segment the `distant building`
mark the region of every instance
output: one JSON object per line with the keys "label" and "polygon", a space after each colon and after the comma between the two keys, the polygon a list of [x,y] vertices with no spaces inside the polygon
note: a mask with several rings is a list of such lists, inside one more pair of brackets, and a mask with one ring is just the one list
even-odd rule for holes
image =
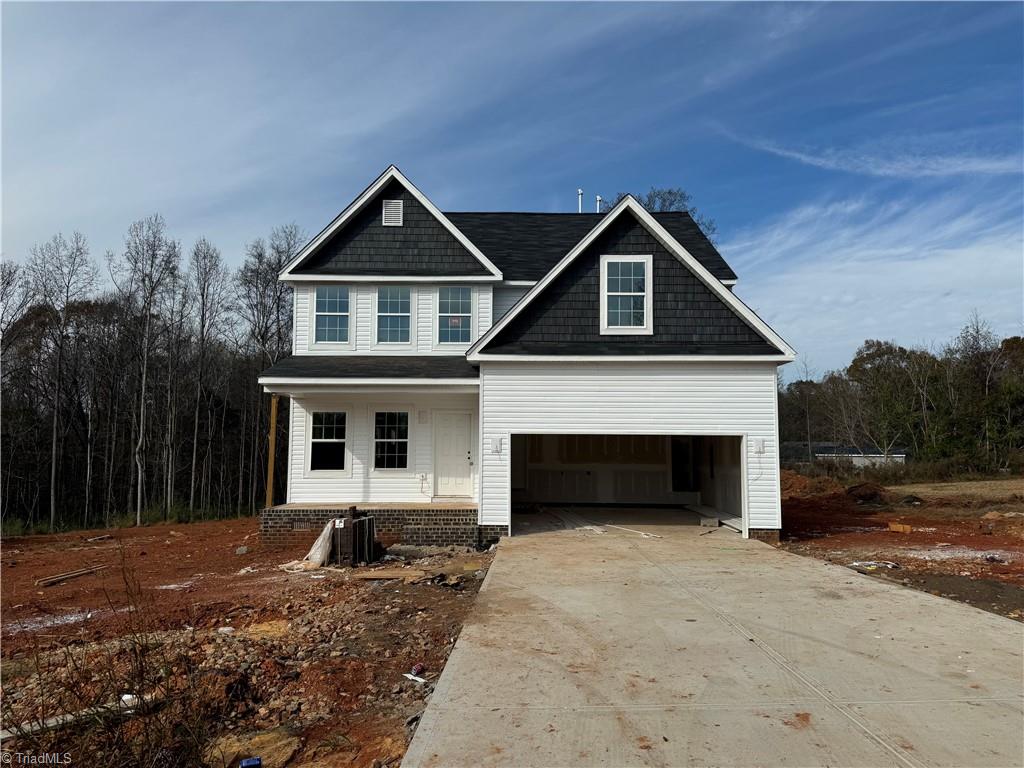
{"label": "distant building", "polygon": [[[902,464],[906,462],[907,453],[905,448],[898,447],[887,453],[881,453],[874,447],[860,447],[828,442],[812,442],[810,452],[816,461],[847,462],[856,467]],[[783,463],[806,462],[809,454],[807,442],[786,442],[781,445],[781,456]]]}

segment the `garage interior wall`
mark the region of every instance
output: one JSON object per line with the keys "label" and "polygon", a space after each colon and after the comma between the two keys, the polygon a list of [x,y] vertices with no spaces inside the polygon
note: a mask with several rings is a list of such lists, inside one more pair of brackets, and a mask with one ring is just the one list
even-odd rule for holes
{"label": "garage interior wall", "polygon": [[698,504],[701,495],[684,484],[673,488],[673,452],[691,451],[690,438],[683,438],[683,445],[667,436],[653,435],[513,435],[512,501],[518,502]]}

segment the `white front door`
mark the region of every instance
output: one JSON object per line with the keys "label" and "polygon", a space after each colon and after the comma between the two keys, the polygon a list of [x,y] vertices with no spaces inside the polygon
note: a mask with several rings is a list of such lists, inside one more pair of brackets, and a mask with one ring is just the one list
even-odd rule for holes
{"label": "white front door", "polygon": [[435,495],[441,497],[472,497],[472,464],[473,460],[472,421],[472,414],[468,412],[434,412]]}

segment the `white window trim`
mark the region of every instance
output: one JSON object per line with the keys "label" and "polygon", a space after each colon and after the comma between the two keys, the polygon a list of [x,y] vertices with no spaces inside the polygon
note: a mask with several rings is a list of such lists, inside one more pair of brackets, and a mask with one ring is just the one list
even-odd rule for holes
{"label": "white window trim", "polygon": [[[303,477],[308,478],[352,478],[353,453],[351,448],[353,422],[351,409],[346,406],[321,405],[305,408],[305,453],[303,465]],[[315,470],[311,469],[312,437],[312,417],[314,412],[345,413],[345,470]]]}
{"label": "white window trim", "polygon": [[477,324],[477,315],[479,303],[477,290],[470,288],[470,312],[468,316],[470,325],[470,338],[468,342],[439,342],[440,327],[440,292],[442,288],[463,288],[469,286],[449,285],[439,285],[432,293],[432,350],[459,350],[466,349],[474,342],[474,330]]}
{"label": "white window trim", "polygon": [[[372,312],[371,319],[372,348],[394,350],[415,349],[416,343],[417,318],[418,314],[417,307],[417,301],[418,291],[414,286],[377,286],[372,289],[371,296]],[[389,287],[408,288],[410,297],[409,316],[409,340],[405,342],[383,342],[378,339],[378,296],[380,287]]]}
{"label": "white window trim", "polygon": [[339,286],[348,289],[349,305],[348,317],[349,321],[348,342],[316,342],[316,290],[320,284],[314,284],[309,287],[308,340],[307,347],[309,351],[319,350],[328,351],[343,351],[353,349],[355,345],[356,327],[357,292],[353,286],[347,285]]}
{"label": "white window trim", "polygon": [[[401,227],[404,223],[404,201],[401,199],[382,199],[382,216],[381,221],[383,226],[392,227]],[[387,220],[387,209],[388,203],[398,203],[398,221],[389,223]]]}
{"label": "white window trim", "polygon": [[[604,254],[600,256],[600,335],[653,335],[653,272],[652,268],[653,260],[652,255],[626,255]],[[645,264],[644,321],[644,326],[608,326],[607,321],[607,307],[608,301],[607,278],[607,266],[608,262],[622,262],[641,263]]]}
{"label": "white window trim", "polygon": [[[414,424],[417,417],[417,412],[412,406],[400,404],[382,404],[368,407],[367,420],[369,435],[369,455],[367,459],[371,475],[395,477],[415,477],[414,436]],[[407,414],[407,468],[377,468],[376,463],[376,445],[377,441],[375,425],[377,412],[403,412]]]}

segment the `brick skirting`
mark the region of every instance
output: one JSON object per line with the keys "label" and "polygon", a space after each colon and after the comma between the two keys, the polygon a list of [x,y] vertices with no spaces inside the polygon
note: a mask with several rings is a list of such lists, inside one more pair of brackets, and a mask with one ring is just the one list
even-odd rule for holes
{"label": "brick skirting", "polygon": [[778,544],[780,541],[780,531],[777,529],[754,529],[752,528],[748,530],[748,537],[771,544]]}
{"label": "brick skirting", "polygon": [[[507,533],[506,526],[478,525],[476,508],[375,508],[364,508],[354,505],[356,510],[374,517],[377,540],[385,547],[398,543],[426,546],[488,546]],[[264,509],[260,517],[260,539],[267,546],[280,546],[313,542],[326,522],[331,519],[349,514],[349,508],[308,508],[283,506]]]}

